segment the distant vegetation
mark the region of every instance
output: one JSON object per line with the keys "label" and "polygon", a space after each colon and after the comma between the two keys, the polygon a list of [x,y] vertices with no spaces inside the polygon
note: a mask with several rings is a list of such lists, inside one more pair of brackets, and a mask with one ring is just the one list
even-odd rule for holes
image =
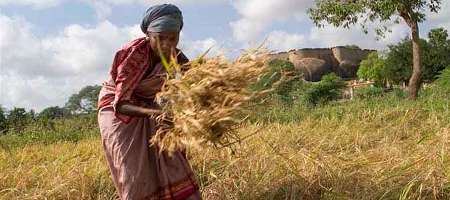
{"label": "distant vegetation", "polygon": [[[387,84],[394,85],[408,84],[409,78],[411,75],[412,58],[411,57],[412,48],[410,40],[406,38],[399,43],[394,45],[389,45],[389,49],[385,52],[377,53],[372,53],[367,59],[362,62],[358,72],[358,76],[360,79],[371,80],[375,81],[378,86],[387,86]],[[446,68],[450,66],[450,41],[447,30],[441,28],[430,30],[428,35],[429,39],[427,40],[421,40],[421,45],[424,50],[422,56],[423,66],[422,80],[426,83],[430,83],[437,79],[440,73]]]}
{"label": "distant vegetation", "polygon": [[400,1],[384,0],[376,0],[378,1],[369,0],[337,1],[335,0],[321,0],[315,2],[315,6],[308,10],[310,17],[317,26],[321,27],[326,23],[330,24],[336,27],[340,27],[349,28],[353,25],[357,24],[361,25],[363,32],[368,33],[368,22],[380,22],[381,25],[375,26],[375,33],[380,37],[384,37],[389,30],[388,26],[382,23],[398,23],[402,22],[410,28],[411,53],[409,57],[412,62],[412,68],[408,83],[408,93],[410,99],[416,99],[422,82],[422,70],[423,64],[422,55],[426,51],[421,44],[421,38],[419,28],[419,24],[425,21],[430,14],[439,12],[441,8],[442,0],[404,0]]}
{"label": "distant vegetation", "polygon": [[71,95],[69,99],[64,107],[54,106],[48,107],[37,113],[33,110],[26,111],[26,108],[15,108],[8,110],[0,105],[0,135],[11,133],[22,133],[26,129],[27,125],[42,124],[48,124],[50,120],[57,119],[70,119],[74,117],[95,113],[97,108],[97,99],[101,86],[97,85],[92,86],[87,86],[81,89],[78,93]]}

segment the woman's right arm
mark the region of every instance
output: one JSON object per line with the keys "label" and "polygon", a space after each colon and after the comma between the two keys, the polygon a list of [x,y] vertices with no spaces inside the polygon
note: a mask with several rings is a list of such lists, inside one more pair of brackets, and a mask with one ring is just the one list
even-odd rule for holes
{"label": "woman's right arm", "polygon": [[154,109],[148,108],[143,107],[134,105],[128,102],[120,102],[118,106],[117,107],[117,111],[122,114],[134,117],[148,117],[152,115],[155,115],[162,114],[162,111],[158,109]]}

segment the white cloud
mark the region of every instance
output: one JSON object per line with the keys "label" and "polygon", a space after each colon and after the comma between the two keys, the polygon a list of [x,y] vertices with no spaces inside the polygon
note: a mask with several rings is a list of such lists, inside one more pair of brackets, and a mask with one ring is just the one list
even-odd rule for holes
{"label": "white cloud", "polygon": [[322,28],[313,27],[309,33],[310,47],[329,47],[347,45],[355,44],[363,48],[378,49],[383,49],[389,44],[395,43],[399,41],[409,35],[409,30],[407,26],[403,24],[392,24],[388,26],[391,32],[387,32],[384,38],[380,38],[378,41],[376,40],[377,36],[374,32],[374,28],[379,25],[374,24],[370,24],[368,29],[369,33],[368,34],[364,34],[363,30],[358,26],[351,27],[350,29],[341,28],[337,28],[329,25]]}
{"label": "white cloud", "polygon": [[93,1],[92,3],[91,1],[91,6],[95,9],[97,17],[99,20],[103,20],[110,16],[112,12],[112,6],[107,4],[107,3],[100,1]]}
{"label": "white cloud", "polygon": [[[15,73],[9,73],[6,75],[4,74],[0,75],[0,91],[1,95],[0,100],[0,104],[8,108],[17,107],[24,107],[28,109],[37,109],[39,110],[47,106],[60,105],[64,102],[69,90],[70,91],[73,89],[70,84],[59,83],[56,81],[51,81],[43,77],[24,78],[24,77]],[[62,84],[59,86],[55,88],[55,84]]]}
{"label": "white cloud", "polygon": [[107,78],[108,72],[116,49],[128,41],[137,37],[140,30],[138,26],[118,27],[107,21],[102,22],[93,27],[86,27],[78,25],[67,26],[62,32],[55,36],[48,36],[41,38],[36,37],[31,31],[32,25],[22,19],[12,18],[0,15],[0,26],[4,28],[0,33],[1,72],[0,76],[1,86],[0,104],[9,107],[15,106],[40,109],[48,106],[63,105],[70,95],[87,85],[98,84]]}
{"label": "white cloud", "polygon": [[288,33],[283,31],[274,31],[269,34],[267,41],[267,45],[269,49],[276,51],[284,51],[292,49],[296,49],[304,47],[306,47],[307,39],[305,35],[292,33]]}
{"label": "white cloud", "polygon": [[305,14],[307,9],[315,2],[311,0],[267,0],[263,1],[259,0],[238,0],[232,3],[233,5],[241,16],[239,20],[230,23],[235,39],[241,41],[250,42],[256,38],[260,33],[274,22],[277,21],[282,21],[292,17],[299,19]]}
{"label": "white cloud", "polygon": [[39,9],[47,8],[55,6],[62,2],[62,0],[0,0],[0,6],[9,5],[13,5],[30,6],[34,8]]}
{"label": "white cloud", "polygon": [[[105,20],[110,15],[112,11],[112,7],[116,6],[125,5],[142,5],[146,6],[164,3],[172,3],[178,5],[187,5],[196,3],[207,4],[212,4],[217,3],[226,2],[226,0],[77,0],[87,4],[91,6],[95,9],[98,19],[101,21]],[[0,6],[13,5],[30,6],[35,9],[41,9],[54,7],[59,5],[70,0],[0,0]]]}
{"label": "white cloud", "polygon": [[112,11],[112,7],[116,6],[125,5],[142,5],[146,6],[164,3],[170,3],[178,5],[187,5],[196,3],[197,4],[211,4],[223,2],[226,0],[79,0],[85,2],[92,6],[96,11],[97,17],[101,20],[107,19],[106,18],[110,15]]}
{"label": "white cloud", "polygon": [[139,29],[138,25],[120,28],[107,21],[100,22],[94,27],[84,27],[76,24],[67,26],[62,32],[55,36],[49,36],[42,38],[37,38],[31,31],[32,25],[28,23],[23,19],[11,18],[4,16],[0,16],[0,25],[6,28],[1,33],[0,37],[3,63],[8,64],[9,68],[26,76],[53,76],[58,77],[75,74],[95,70],[112,54],[120,45],[136,36]]}
{"label": "white cloud", "polygon": [[[44,61],[49,59],[45,53],[42,44],[39,39],[34,36],[31,32],[32,26],[23,19],[21,18],[11,18],[0,15],[0,26],[4,28],[0,33],[0,49],[2,61],[2,69],[8,67],[8,69],[13,69],[16,71],[25,75],[41,75],[45,74],[50,76],[55,75],[60,75],[65,73],[65,69],[59,68],[49,65]],[[23,63],[27,63],[29,65],[23,65]]]}
{"label": "white cloud", "polygon": [[[15,106],[41,109],[48,106],[64,104],[68,97],[85,85],[98,84],[106,78],[115,50],[128,41],[135,38],[142,36],[138,25],[119,27],[104,19],[109,16],[112,7],[120,5],[131,4],[145,5],[149,4],[162,3],[163,0],[152,1],[148,0],[78,0],[92,6],[97,10],[98,22],[94,26],[71,25],[67,26],[57,34],[40,37],[36,36],[33,32],[34,27],[23,18],[11,17],[0,15],[0,84],[0,104],[10,107]],[[306,30],[301,33],[278,30],[269,30],[272,24],[286,21],[293,18],[298,20],[307,19],[305,10],[313,4],[313,0],[236,0],[231,2],[241,18],[229,24],[233,31],[234,40],[221,41],[211,37],[204,39],[194,40],[183,36],[180,47],[190,58],[194,58],[213,46],[211,55],[231,53],[222,46],[232,49],[243,47],[242,43],[261,41],[261,34],[268,31],[267,46],[273,50],[285,51],[289,49],[311,47],[329,47],[341,45],[355,44],[365,48],[383,49],[388,44],[396,42],[408,35],[410,30],[403,23],[390,25],[392,33],[387,34],[386,38],[376,41],[373,29],[376,25],[369,28],[370,34],[366,35],[360,28],[356,26],[349,29],[335,28],[331,26],[327,26],[322,29],[309,26],[302,28]],[[68,0],[0,0],[0,5],[14,5],[30,6],[34,8],[46,8],[60,4]],[[443,26],[450,30],[450,12],[444,12],[450,10],[450,1],[443,1],[443,7],[440,13],[431,15],[424,26]],[[223,2],[228,0],[183,0],[172,0],[171,2],[180,5]]]}
{"label": "white cloud", "polygon": [[170,3],[180,5],[199,4],[204,4],[202,5],[209,4],[213,4],[218,3],[227,2],[230,0],[136,0],[142,2],[145,4],[153,4]]}
{"label": "white cloud", "polygon": [[105,61],[109,61],[117,48],[124,43],[134,38],[135,32],[140,29],[137,25],[129,27],[118,27],[112,24],[108,21],[105,21],[98,24],[93,28],[88,28],[78,25],[71,25],[65,28],[62,34],[56,37],[42,39],[42,43],[45,50],[48,50],[53,54],[49,62],[56,66],[63,66],[69,69],[71,73],[69,74],[79,74],[87,72],[87,71],[92,72],[102,71],[104,68]]}
{"label": "white cloud", "polygon": [[268,37],[266,45],[268,47],[272,50],[279,51],[287,51],[292,49],[305,48],[316,48],[331,47],[355,44],[362,48],[373,49],[383,49],[387,47],[387,45],[397,42],[409,35],[409,30],[407,26],[403,24],[392,24],[388,26],[393,32],[386,33],[385,37],[378,40],[376,40],[376,36],[373,29],[376,25],[372,24],[369,28],[369,33],[365,35],[360,27],[356,26],[349,29],[341,28],[337,28],[330,25],[323,27],[324,28],[311,27],[308,33],[301,34],[297,33],[293,33],[277,30],[271,32]]}
{"label": "white cloud", "polygon": [[199,3],[212,3],[223,2],[227,0],[84,0],[82,1],[98,2],[98,1],[106,3],[113,5],[135,4],[149,5],[154,4],[168,3],[184,5],[188,4]]}
{"label": "white cloud", "polygon": [[450,1],[446,0],[444,0],[443,2],[442,0],[441,8],[439,12],[437,13],[432,13],[428,14],[430,15],[429,19],[433,20],[444,21],[448,21],[450,18],[450,12],[448,12],[450,8]]}
{"label": "white cloud", "polygon": [[[10,108],[15,106],[19,107],[32,108],[39,110],[49,106],[62,105],[67,101],[68,97],[87,85],[99,84],[107,79],[114,54],[118,48],[133,39],[143,36],[138,25],[119,27],[108,21],[101,22],[92,27],[83,26],[76,24],[65,27],[59,34],[42,37],[38,37],[33,34],[33,25],[21,18],[12,18],[0,15],[0,27],[4,27],[0,33],[0,104]],[[218,42],[211,37],[204,40],[190,41],[183,40],[188,54],[193,58],[212,46],[217,46]]]}
{"label": "white cloud", "polygon": [[441,5],[441,9],[439,13],[432,13],[429,18],[429,20],[434,20],[438,27],[443,27],[450,31],[450,11],[449,13],[450,7],[450,1],[448,0],[444,0]]}
{"label": "white cloud", "polygon": [[230,23],[230,25],[233,30],[233,34],[235,39],[239,41],[240,41],[255,42],[250,40],[254,39],[257,36],[265,29],[267,25],[265,22],[257,21],[251,21],[253,20],[243,18],[237,21],[233,22]]}
{"label": "white cloud", "polygon": [[[94,3],[98,2],[111,5],[139,4],[146,5],[162,3],[171,3],[185,5],[185,4],[202,3],[213,3],[224,2],[227,0],[77,0],[82,2]],[[0,0],[0,6],[8,5],[12,5],[31,6],[37,8],[47,8],[55,6],[67,0]]]}
{"label": "white cloud", "polygon": [[191,59],[193,59],[200,55],[204,53],[209,49],[211,48],[209,55],[217,55],[218,51],[219,48],[218,43],[215,39],[211,38],[206,38],[208,39],[201,40],[197,40],[191,41],[182,39],[181,44],[179,45],[181,50]]}
{"label": "white cloud", "polygon": [[[410,35],[410,30],[401,20],[400,24],[387,23],[392,31],[391,33],[387,33],[385,37],[377,41],[377,37],[374,33],[374,28],[381,24],[369,24],[369,34],[364,34],[359,26],[354,26],[349,29],[337,28],[331,26],[327,26],[321,29],[314,27],[305,27],[310,29],[309,33],[288,33],[284,31],[276,30],[272,30],[268,35],[268,47],[282,50],[303,47],[321,47],[354,44],[359,45],[364,48],[384,49],[389,44],[395,43]],[[313,5],[314,1],[310,0],[269,0],[265,1],[255,0],[235,0],[233,5],[241,17],[237,20],[230,23],[233,33],[234,38],[238,41],[248,43],[243,45],[245,47],[263,39],[261,34],[265,32],[270,28],[272,24],[282,22],[287,19],[296,19],[298,20],[307,19],[306,10]],[[421,25],[423,33],[428,32],[428,28],[443,27],[450,31],[450,11],[450,1],[442,1],[442,8],[438,14],[430,13],[427,21]]]}

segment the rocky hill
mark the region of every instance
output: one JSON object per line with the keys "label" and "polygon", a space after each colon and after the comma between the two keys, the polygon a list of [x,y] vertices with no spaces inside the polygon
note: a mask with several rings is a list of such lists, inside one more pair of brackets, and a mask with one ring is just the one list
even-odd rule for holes
{"label": "rocky hill", "polygon": [[272,59],[277,59],[286,60],[292,62],[296,68],[304,75],[304,79],[308,81],[320,81],[321,77],[326,74],[332,72],[336,73],[339,76],[346,79],[355,77],[361,61],[367,57],[369,53],[376,51],[374,50],[362,49],[350,47],[338,46],[331,48],[309,48],[293,50],[287,52],[283,52],[272,54]]}

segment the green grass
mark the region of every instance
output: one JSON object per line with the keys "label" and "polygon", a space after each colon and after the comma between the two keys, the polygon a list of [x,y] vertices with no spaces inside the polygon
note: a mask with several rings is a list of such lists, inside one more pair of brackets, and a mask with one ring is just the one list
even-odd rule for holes
{"label": "green grass", "polygon": [[9,132],[8,134],[0,136],[0,149],[9,151],[10,149],[22,148],[28,145],[39,144],[45,145],[57,143],[61,141],[68,142],[77,142],[83,139],[90,138],[95,138],[100,135],[95,114],[80,116],[71,119],[62,119],[41,121],[37,121],[30,125],[25,127],[23,131],[19,132]]}
{"label": "green grass", "polygon": [[[244,200],[265,199],[449,199],[450,145],[450,94],[443,93],[438,89],[433,87],[424,90],[417,101],[406,100],[393,93],[373,98],[333,102],[315,107],[306,107],[296,103],[287,105],[275,100],[269,102],[271,106],[256,107],[251,111],[258,117],[252,117],[247,125],[238,130],[245,135],[261,129],[257,134],[230,149],[205,148],[200,152],[192,152],[190,156],[193,167],[197,175],[204,199],[240,199]],[[0,151],[0,199],[114,199],[115,195],[104,158],[95,118],[90,119],[74,119],[63,122],[55,121],[57,127],[48,138],[42,135],[34,139],[25,133],[21,136],[15,135],[0,136],[0,142],[9,147]]]}

